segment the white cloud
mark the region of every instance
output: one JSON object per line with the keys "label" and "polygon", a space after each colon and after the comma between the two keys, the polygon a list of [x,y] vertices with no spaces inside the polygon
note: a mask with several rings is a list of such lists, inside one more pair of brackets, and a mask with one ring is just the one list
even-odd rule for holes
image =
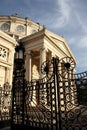
{"label": "white cloud", "polygon": [[83,32],[87,34],[87,23],[86,26],[84,20],[83,22],[83,18],[79,13],[78,11],[76,14],[76,16],[78,23],[80,26],[80,28],[81,26],[80,31],[82,28]]}
{"label": "white cloud", "polygon": [[[43,10],[39,11],[40,16],[37,16],[37,17],[41,23],[45,23],[43,24],[45,25],[52,29],[52,28],[55,29],[61,28],[68,24],[70,21],[71,16],[72,6],[69,6],[72,4],[72,0],[55,0],[55,8],[51,9],[53,10],[48,10],[50,11]],[[46,13],[44,12],[46,11]],[[42,15],[43,14],[45,15]]]}
{"label": "white cloud", "polygon": [[60,28],[66,26],[64,25],[68,24],[70,17],[71,8],[70,3],[72,1],[68,0],[57,0],[57,3],[59,8],[57,10],[57,14],[58,12],[57,16],[58,14],[56,25],[56,27]]}

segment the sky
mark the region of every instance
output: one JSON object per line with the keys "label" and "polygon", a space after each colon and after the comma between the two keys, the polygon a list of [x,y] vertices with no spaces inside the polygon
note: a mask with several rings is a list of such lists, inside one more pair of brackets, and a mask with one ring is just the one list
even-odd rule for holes
{"label": "sky", "polygon": [[77,62],[76,67],[76,73],[80,73],[86,71],[87,71],[87,58],[86,60],[87,52],[87,0],[0,0],[0,15],[11,15],[17,13],[19,17],[23,17],[23,18],[27,17],[31,20],[37,23],[37,22],[44,26],[49,30],[59,35],[60,36],[64,37],[71,50],[75,57]]}

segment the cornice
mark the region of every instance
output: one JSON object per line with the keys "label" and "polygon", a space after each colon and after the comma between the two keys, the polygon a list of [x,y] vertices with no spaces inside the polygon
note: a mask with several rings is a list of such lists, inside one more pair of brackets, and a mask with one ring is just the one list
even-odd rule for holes
{"label": "cornice", "polygon": [[[64,50],[59,46],[58,47],[58,43],[57,45],[54,39],[58,40],[56,41],[58,42],[59,41],[63,43],[61,44],[65,47],[65,51],[66,49],[68,53],[72,58],[73,56],[73,58],[76,63],[76,60],[68,45],[67,44],[67,43],[64,38],[59,36],[56,34],[52,33],[49,31],[45,29],[42,29],[42,30],[34,34],[33,34],[21,39],[23,43],[24,42],[30,43],[32,41],[33,41],[43,38],[44,41],[44,39],[49,40],[50,44],[57,49],[61,51],[61,53],[65,55],[66,56],[68,56]],[[27,42],[28,40],[29,42]]]}
{"label": "cornice", "polygon": [[20,41],[25,42],[27,42],[28,40],[31,41],[29,40],[34,40],[39,38],[41,38],[39,39],[44,38],[45,34],[44,30],[43,29],[33,34],[27,36],[21,39],[20,40]]}
{"label": "cornice", "polygon": [[66,41],[63,37],[61,37],[58,35],[51,32],[47,30],[45,30],[45,35],[53,44],[51,45],[56,45],[54,46],[58,48],[65,54],[66,54],[55,42],[53,39],[55,39],[63,43],[63,44],[66,48],[65,49],[67,50],[71,57],[73,57],[73,58],[76,64],[76,60],[73,54],[68,45]]}
{"label": "cornice", "polygon": [[3,60],[0,60],[0,65],[3,66],[10,68],[12,65],[12,64]]}
{"label": "cornice", "polygon": [[36,26],[38,28],[42,28],[42,26],[38,23],[34,22],[27,17],[23,18],[18,16],[19,15],[11,15],[7,16],[3,15],[0,15],[0,21],[6,21],[15,22],[13,23],[18,22],[19,22],[26,25],[32,26]]}
{"label": "cornice", "polygon": [[0,29],[0,37],[6,40],[11,43],[15,46],[18,44],[15,39],[10,36],[2,31]]}

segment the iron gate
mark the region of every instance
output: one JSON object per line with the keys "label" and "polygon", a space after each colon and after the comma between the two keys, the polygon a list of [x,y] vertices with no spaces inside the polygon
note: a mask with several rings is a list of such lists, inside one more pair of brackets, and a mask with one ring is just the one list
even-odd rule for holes
{"label": "iron gate", "polygon": [[41,71],[43,73],[44,77],[45,78],[37,80],[33,80],[30,82],[26,82],[24,79],[23,67],[21,71],[17,69],[13,84],[13,93],[12,122],[12,129],[23,127],[27,129],[32,128],[44,129],[49,130],[86,130],[87,128],[87,106],[79,103],[78,93],[77,93],[79,89],[77,87],[77,79],[76,79],[74,74],[73,73],[75,65],[73,59],[70,57],[65,57],[65,58],[58,60],[60,59],[53,58],[52,60],[48,61],[47,61],[42,64]]}
{"label": "iron gate", "polygon": [[6,127],[10,127],[11,123],[10,125],[11,119],[11,94],[12,96],[11,91],[11,87],[7,81],[3,86],[0,87],[0,129]]}

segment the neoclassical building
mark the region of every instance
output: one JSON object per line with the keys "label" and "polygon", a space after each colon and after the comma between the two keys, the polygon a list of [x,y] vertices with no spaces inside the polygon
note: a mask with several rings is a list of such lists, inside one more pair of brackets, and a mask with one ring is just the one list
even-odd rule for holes
{"label": "neoclassical building", "polygon": [[17,40],[27,36],[30,35],[31,35],[39,31],[44,27],[42,26],[38,23],[36,23],[32,21],[28,18],[27,17],[25,18],[21,18],[16,15],[18,14],[13,14],[15,15],[7,16],[0,16],[0,30],[4,31],[6,33],[12,37]]}
{"label": "neoclassical building", "polygon": [[26,75],[25,73],[26,80],[30,81],[33,79],[38,79],[42,77],[44,76],[41,73],[41,66],[44,61],[49,60],[53,57],[58,57],[59,59],[67,56],[72,57],[75,63],[77,63],[76,62],[75,58],[66,41],[64,38],[48,30],[43,26],[38,23],[33,22],[33,21],[28,18],[20,18],[18,15],[14,14],[16,15],[6,16],[0,16],[0,86],[1,86],[6,82],[12,83],[13,72],[14,62],[14,58],[15,48],[21,41],[25,49],[25,63]]}
{"label": "neoclassical building", "polygon": [[12,77],[13,72],[14,60],[15,46],[16,48],[17,42],[14,40],[16,39],[14,39],[2,31],[0,31],[0,87],[2,87],[5,82],[9,82],[10,86],[12,83],[12,78],[13,76]]}
{"label": "neoclassical building", "polygon": [[24,43],[25,51],[25,61],[26,75],[26,79],[30,81],[32,79],[40,78],[42,77],[41,72],[41,66],[44,61],[49,60],[53,57],[56,57],[60,59],[64,57],[73,57],[74,61],[75,59],[73,55],[64,38],[61,37],[45,29],[43,29],[38,32],[32,35],[28,35],[28,36],[21,39],[21,42]]}

